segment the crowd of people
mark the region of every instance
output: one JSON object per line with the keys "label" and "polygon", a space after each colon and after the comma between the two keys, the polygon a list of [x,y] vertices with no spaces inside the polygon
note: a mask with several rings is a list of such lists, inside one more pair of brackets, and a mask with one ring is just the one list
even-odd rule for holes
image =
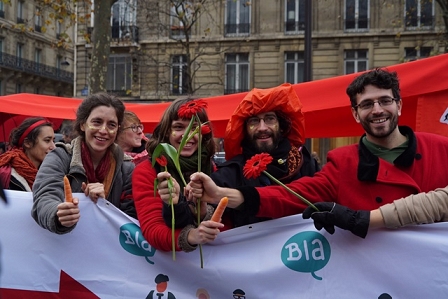
{"label": "crowd of people", "polygon": [[[121,100],[106,93],[91,94],[79,105],[74,123],[62,127],[63,141],[54,143],[55,135],[51,122],[41,117],[29,118],[11,132],[9,143],[11,148],[0,151],[0,183],[3,189],[33,192],[32,216],[39,225],[59,235],[73,231],[80,218],[79,200],[66,201],[63,180],[66,175],[74,193],[83,193],[95,203],[101,197],[131,217],[138,219],[143,235],[152,246],[161,251],[179,250],[190,252],[202,244],[213,242],[221,231],[272,219],[298,214],[313,220],[316,228],[333,234],[337,226],[365,239],[369,230],[378,227],[396,228],[408,225],[448,221],[448,137],[413,131],[410,127],[398,125],[403,106],[397,73],[378,68],[359,75],[347,88],[353,118],[366,131],[357,144],[340,147],[329,152],[322,168],[316,154],[305,147],[305,121],[300,100],[290,83],[267,89],[253,89],[242,100],[229,119],[224,138],[226,162],[216,164],[213,159],[217,147],[205,105],[199,105],[201,100],[188,97],[174,100],[166,110],[149,138],[145,136],[143,123],[134,112],[127,111]],[[256,176],[248,176],[248,165],[256,155],[269,156],[269,164]],[[177,159],[167,159],[165,164],[159,162],[161,143],[177,151]],[[214,210],[222,197],[227,197],[229,201],[220,221],[210,220]],[[314,205],[310,206],[293,195],[290,190],[300,194]],[[187,109],[194,109],[194,115],[186,116]]]}

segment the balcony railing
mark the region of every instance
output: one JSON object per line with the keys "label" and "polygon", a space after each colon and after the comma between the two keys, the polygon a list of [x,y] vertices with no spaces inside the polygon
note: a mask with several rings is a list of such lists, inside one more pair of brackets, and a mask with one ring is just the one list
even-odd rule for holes
{"label": "balcony railing", "polygon": [[250,23],[241,23],[239,24],[226,24],[225,27],[225,34],[226,36],[243,35],[245,36],[250,34]]}
{"label": "balcony railing", "polygon": [[25,22],[23,18],[17,17],[17,24],[24,24]]}
{"label": "balcony railing", "polygon": [[0,66],[11,70],[24,72],[25,73],[38,76],[43,77],[54,80],[73,84],[73,73],[43,64],[32,61],[2,52],[0,52]]}
{"label": "balcony railing", "polygon": [[42,32],[42,27],[39,25],[35,24],[35,31],[38,32]]}
{"label": "balcony railing", "polygon": [[5,16],[5,11],[4,10],[0,10],[0,18],[4,18]]}
{"label": "balcony railing", "polygon": [[139,28],[136,26],[127,26],[113,25],[111,26],[112,34],[112,39],[121,41],[122,40],[129,40],[137,43],[139,40]]}
{"label": "balcony railing", "polygon": [[293,21],[288,21],[286,22],[285,23],[285,32],[290,33],[296,33],[300,31],[304,31],[305,29],[305,22],[303,21],[297,21],[299,22]]}

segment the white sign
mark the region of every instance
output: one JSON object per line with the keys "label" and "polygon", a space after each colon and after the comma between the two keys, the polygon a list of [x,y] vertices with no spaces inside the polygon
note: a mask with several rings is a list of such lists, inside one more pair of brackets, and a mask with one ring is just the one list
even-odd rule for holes
{"label": "white sign", "polygon": [[[7,191],[8,204],[0,204],[0,216],[1,266],[0,291],[2,298],[72,298],[140,298],[215,299],[296,298],[448,298],[447,274],[448,270],[448,223],[415,226],[399,230],[385,230],[370,231],[366,239],[359,238],[346,231],[337,229],[334,235],[316,231],[311,221],[305,221],[298,215],[242,227],[221,233],[213,245],[203,246],[204,269],[200,267],[199,250],[189,253],[178,252],[174,262],[171,252],[161,252],[151,247],[142,236],[138,224],[103,199],[95,204],[81,194],[75,194],[80,200],[81,218],[76,228],[70,233],[63,235],[54,234],[39,227],[31,217],[32,193]],[[166,279],[168,283],[157,283]]]}

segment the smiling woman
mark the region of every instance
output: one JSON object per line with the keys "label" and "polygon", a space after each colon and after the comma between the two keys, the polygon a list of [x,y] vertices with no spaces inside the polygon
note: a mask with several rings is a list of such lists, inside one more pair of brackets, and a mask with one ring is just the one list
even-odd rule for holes
{"label": "smiling woman", "polygon": [[[174,101],[166,110],[148,142],[147,149],[149,154],[159,157],[155,152],[157,147],[161,144],[168,144],[180,153],[178,163],[182,177],[172,159],[167,160],[166,171],[157,165],[153,167],[149,159],[137,165],[133,177],[133,192],[138,217],[143,235],[148,242],[158,250],[169,251],[173,249],[178,250],[191,251],[196,249],[197,245],[209,242],[215,239],[223,225],[217,222],[207,221],[211,217],[213,208],[204,203],[200,210],[201,224],[195,221],[196,217],[190,217],[196,210],[190,209],[191,205],[184,193],[185,185],[182,176],[188,182],[190,174],[197,171],[199,162],[203,172],[210,174],[213,168],[212,158],[216,148],[210,127],[201,132],[202,139],[200,160],[198,156],[199,142],[199,134],[194,135],[181,147],[183,136],[193,131],[188,129],[192,116],[187,116],[185,109],[199,108],[193,112],[202,124],[207,123],[209,119],[205,109],[197,104],[199,100],[195,100],[187,98],[181,98]],[[176,220],[174,243],[171,229],[164,220],[163,213],[171,211],[170,202],[174,203],[174,208],[181,216]],[[199,126],[193,121],[192,127]]]}
{"label": "smiling woman", "polygon": [[56,148],[45,160],[38,172],[33,190],[34,201],[32,215],[38,224],[51,231],[60,234],[69,232],[74,228],[80,217],[80,212],[78,206],[78,199],[74,198],[72,202],[65,202],[63,179],[67,175],[74,193],[82,192],[96,202],[101,196],[130,216],[136,218],[135,209],[131,193],[131,177],[134,167],[130,157],[125,155],[120,147],[114,143],[123,119],[124,105],[119,99],[104,93],[98,93],[87,97],[79,106],[74,127],[79,136],[69,144],[58,143]]}
{"label": "smiling woman", "polygon": [[136,165],[148,157],[148,153],[145,148],[148,139],[144,136],[143,132],[144,128],[140,120],[134,112],[128,111],[124,111],[124,118],[121,126],[119,132],[116,142],[122,148],[125,153],[133,158],[133,161]]}

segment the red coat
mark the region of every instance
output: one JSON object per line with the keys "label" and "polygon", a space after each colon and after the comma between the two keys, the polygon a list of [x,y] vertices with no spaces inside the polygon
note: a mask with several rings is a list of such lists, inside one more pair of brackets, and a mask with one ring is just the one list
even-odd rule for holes
{"label": "red coat", "polygon": [[[163,209],[163,202],[159,195],[154,198],[154,182],[157,175],[156,171],[152,166],[150,160],[146,159],[135,167],[132,177],[132,187],[137,215],[144,238],[156,249],[164,251],[172,251],[172,229],[165,224],[162,213]],[[175,229],[175,240],[178,240],[181,229]],[[176,250],[179,251],[181,250],[177,241],[176,244]],[[225,230],[229,227],[225,227],[220,230]]]}
{"label": "red coat", "polygon": [[[327,201],[333,201],[353,209],[372,210],[405,196],[422,192],[428,192],[448,185],[448,138],[434,134],[424,133],[413,133],[409,127],[400,127],[400,131],[409,137],[409,146],[392,164],[375,156],[365,147],[363,143],[342,147],[329,152],[327,157],[328,163],[313,177],[304,177],[292,182],[287,186],[312,202]],[[296,197],[290,194],[282,186],[271,186],[267,187],[256,188],[256,192],[248,190],[241,190],[245,198],[245,204],[248,213],[261,217],[268,217],[277,218],[302,213],[306,206]]]}

